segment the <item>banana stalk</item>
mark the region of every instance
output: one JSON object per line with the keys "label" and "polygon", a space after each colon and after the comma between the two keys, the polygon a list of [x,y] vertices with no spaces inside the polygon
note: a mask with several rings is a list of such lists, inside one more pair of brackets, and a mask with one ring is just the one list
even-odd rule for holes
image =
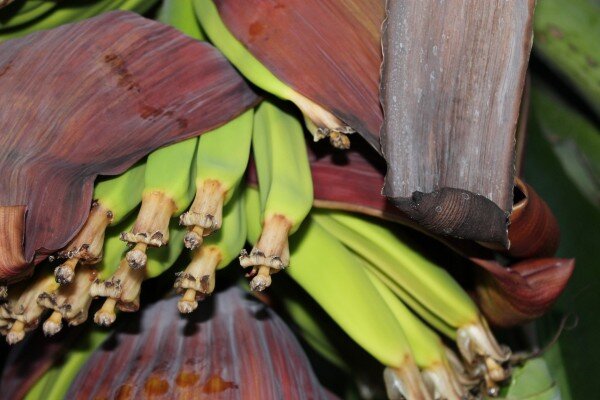
{"label": "banana stalk", "polygon": [[244,245],[246,237],[246,221],[244,213],[240,190],[238,188],[225,209],[224,216],[223,229],[208,237],[202,247],[193,251],[191,264],[182,272],[177,274],[177,279],[174,286],[183,295],[178,304],[178,308],[181,313],[190,313],[198,307],[198,301],[211,294],[214,290],[216,278],[215,273],[217,269],[223,268],[231,263],[237,256]]}
{"label": "banana stalk", "polygon": [[[254,111],[251,109],[228,123],[202,136],[199,141],[196,154],[196,194],[190,210],[180,216],[180,224],[188,227],[188,232],[185,236],[184,240],[186,247],[193,250],[202,243],[202,238],[221,228],[223,216],[223,207],[227,205],[231,199],[235,188],[239,185],[247,166],[252,136]],[[235,238],[236,233],[232,232]]]}
{"label": "banana stalk", "polygon": [[413,297],[417,301],[440,319],[456,330],[456,343],[462,355],[470,366],[477,363],[482,359],[493,381],[498,382],[506,379],[507,375],[501,364],[509,359],[510,351],[497,343],[486,322],[469,296],[445,270],[432,263],[400,240],[392,230],[359,217],[344,213],[330,212],[326,215],[320,214],[315,216],[316,221],[355,252],[370,262]]}
{"label": "banana stalk", "polygon": [[[390,398],[399,398],[400,394],[411,399],[430,399],[420,375],[404,333],[390,309],[374,287],[360,262],[338,241],[311,219],[292,240],[293,245],[294,267],[287,270],[288,274],[314,298],[342,329],[362,347],[383,364],[389,367],[386,374],[386,380],[392,377],[396,385],[391,389]],[[259,231],[260,221],[260,202],[257,194],[248,193],[245,197],[250,241],[257,240],[251,235]],[[255,190],[247,189],[250,193]]]}
{"label": "banana stalk", "polygon": [[194,161],[198,139],[192,138],[155,151],[148,156],[145,173],[145,186],[142,196],[142,204],[135,223],[131,231],[122,233],[121,239],[135,247],[126,254],[127,264],[133,269],[141,269],[146,265],[147,259],[146,251],[148,247],[160,247],[166,245],[169,241],[169,222],[172,217],[181,214],[188,206],[193,195]]}
{"label": "banana stalk", "polygon": [[262,291],[271,284],[271,275],[287,267],[290,259],[288,237],[296,231],[312,207],[313,195],[312,181],[302,128],[297,119],[271,102],[265,100],[256,110],[252,146],[259,182],[262,231],[251,252],[242,251],[239,258],[241,266],[245,268],[252,267],[251,272],[247,275],[253,277],[250,284],[253,291]]}
{"label": "banana stalk", "polygon": [[134,312],[139,310],[141,287],[143,281],[160,275],[172,266],[183,250],[183,240],[184,231],[178,227],[175,221],[171,221],[169,228],[171,239],[167,245],[163,246],[148,254],[146,262],[142,268],[131,268],[126,255],[118,264],[116,271],[106,280],[96,279],[90,288],[90,292],[93,297],[102,297],[106,298],[100,310],[95,313],[94,320],[97,324],[107,326],[112,325],[116,319],[116,309],[125,312]]}
{"label": "banana stalk", "polygon": [[57,282],[63,285],[71,282],[75,274],[75,270],[78,265],[91,265],[96,264],[101,260],[107,226],[113,226],[119,223],[140,203],[143,189],[143,180],[145,169],[145,163],[139,163],[134,166],[119,176],[99,181],[94,188],[94,201],[89,215],[83,227],[71,242],[58,253],[58,257],[68,259],[63,264],[55,268],[54,272]]}

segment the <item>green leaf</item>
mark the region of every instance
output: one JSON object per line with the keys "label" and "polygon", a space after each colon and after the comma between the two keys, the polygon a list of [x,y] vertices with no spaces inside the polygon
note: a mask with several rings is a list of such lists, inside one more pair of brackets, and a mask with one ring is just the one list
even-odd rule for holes
{"label": "green leaf", "polygon": [[516,368],[513,372],[512,378],[509,386],[502,390],[501,399],[510,400],[561,400],[560,392],[551,375],[549,368],[543,358],[537,358],[528,361],[522,366]]}
{"label": "green leaf", "polygon": [[[561,318],[567,314],[573,314],[578,317],[579,322],[575,328],[566,330],[562,333],[558,342],[560,358],[555,351],[548,354],[553,366],[559,368],[550,370],[560,386],[563,398],[585,399],[598,391],[598,380],[594,377],[600,373],[600,347],[596,344],[600,333],[600,320],[597,316],[597,308],[600,303],[600,275],[597,268],[600,257],[600,211],[589,203],[573,183],[543,132],[541,121],[549,116],[534,102],[529,127],[529,136],[527,157],[525,165],[525,178],[545,200],[556,215],[561,231],[561,243],[558,253],[558,257],[576,257],[575,271],[565,291],[558,301],[553,311],[536,323],[541,345],[547,343],[557,331]],[[569,384],[560,381],[563,371]]]}

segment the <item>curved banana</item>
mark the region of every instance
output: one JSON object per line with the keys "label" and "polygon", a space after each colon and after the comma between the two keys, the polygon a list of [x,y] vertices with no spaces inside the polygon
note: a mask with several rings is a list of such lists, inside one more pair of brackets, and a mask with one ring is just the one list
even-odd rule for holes
{"label": "curved banana", "polygon": [[[430,399],[416,366],[406,337],[392,312],[371,282],[362,265],[343,245],[312,220],[307,220],[298,234],[292,237],[294,267],[287,270],[288,274],[314,298],[342,329],[362,347],[383,364],[389,367],[388,375],[392,374],[399,385],[390,394],[390,398],[398,398],[398,392],[410,399]],[[249,233],[256,232],[260,225],[260,209],[258,196],[250,194],[245,196]]]}
{"label": "curved banana", "polygon": [[452,400],[460,400],[468,397],[469,388],[463,386],[460,380],[451,366],[446,355],[446,349],[438,335],[429,328],[407,308],[395,294],[371,272],[367,269],[367,274],[371,281],[387,304],[401,326],[409,343],[417,365],[420,369],[424,380],[428,387],[433,398]]}
{"label": "curved banana", "polygon": [[[26,24],[39,18],[50,12],[58,6],[56,2],[50,1],[26,1],[23,6],[18,9],[17,12],[0,22],[0,32],[6,30],[18,29],[22,25]],[[0,11],[0,17],[11,11],[12,10],[4,10]]]}
{"label": "curved banana", "polygon": [[213,131],[204,134],[199,140],[196,155],[196,194],[190,210],[180,216],[180,224],[188,227],[189,230],[184,239],[186,247],[193,250],[202,243],[202,238],[221,228],[223,213],[223,207],[228,204],[233,194],[234,190],[239,184],[247,167],[252,135],[254,110],[250,109],[238,117]]}
{"label": "curved banana", "polygon": [[298,120],[269,101],[264,101],[258,108],[255,115],[252,142],[253,155],[257,170],[261,203],[262,229],[261,234],[250,254],[244,251],[240,255],[240,263],[243,268],[252,267],[252,271],[248,275],[253,277],[251,281],[251,290],[262,291],[271,284],[271,274],[287,267],[289,263],[289,252],[288,237],[296,231],[312,207],[313,195],[312,181],[302,128]]}
{"label": "curved banana", "polygon": [[57,282],[64,284],[70,283],[73,279],[77,265],[90,265],[98,263],[102,257],[105,233],[108,226],[119,224],[141,201],[145,168],[145,163],[138,163],[125,172],[118,176],[101,180],[96,183],[94,190],[94,201],[89,215],[83,227],[67,246],[58,252],[58,257],[68,259],[63,264],[57,267],[54,271]]}
{"label": "curved banana", "polygon": [[305,117],[306,125],[316,141],[328,136],[335,147],[348,148],[350,144],[347,135],[355,131],[321,106],[292,89],[280,80],[254,57],[233,35],[222,21],[213,0],[194,0],[195,11],[202,27],[212,43],[220,50],[243,75],[258,87],[282,99],[289,100],[296,104]]}
{"label": "curved banana", "polygon": [[346,213],[332,211],[314,216],[316,221],[355,252],[370,262],[408,293],[425,308],[456,330],[456,343],[467,363],[472,365],[482,359],[492,380],[498,382],[507,378],[507,373],[501,364],[509,359],[510,351],[497,343],[485,320],[478,310],[476,305],[458,283],[442,268],[434,264],[400,240],[393,230],[380,223],[375,223],[365,218]]}
{"label": "curved banana", "polygon": [[134,269],[141,269],[146,265],[147,259],[146,251],[148,247],[160,247],[166,245],[169,241],[169,225],[171,217],[181,214],[190,204],[194,190],[194,180],[195,168],[193,168],[198,138],[194,137],[168,146],[152,152],[147,158],[144,182],[145,186],[142,196],[142,204],[135,223],[131,231],[122,233],[121,239],[135,247],[126,254],[127,264]]}
{"label": "curved banana", "polygon": [[215,271],[229,265],[237,256],[244,245],[246,237],[246,223],[241,196],[241,192],[238,188],[225,208],[223,222],[223,229],[208,237],[202,247],[193,251],[191,262],[183,272],[179,273],[174,286],[180,293],[184,293],[178,304],[178,308],[181,313],[189,313],[196,309],[199,301],[213,292],[215,285]]}

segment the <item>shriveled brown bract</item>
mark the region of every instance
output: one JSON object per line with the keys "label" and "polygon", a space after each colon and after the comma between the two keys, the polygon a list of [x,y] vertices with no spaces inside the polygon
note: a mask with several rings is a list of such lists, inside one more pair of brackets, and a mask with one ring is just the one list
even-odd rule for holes
{"label": "shriveled brown bract", "polygon": [[24,274],[31,262],[63,247],[83,224],[90,207],[94,178],[100,174],[112,175],[123,172],[135,162],[156,148],[197,135],[225,123],[256,103],[257,97],[221,54],[208,44],[198,42],[169,27],[128,12],[113,12],[88,20],[0,44],[0,167],[2,171],[0,178],[0,280],[13,280]]}
{"label": "shriveled brown bract", "polygon": [[382,122],[382,113],[379,101],[379,73],[381,62],[380,28],[384,15],[384,0],[367,1],[361,0],[289,0],[285,1],[235,0],[213,0],[222,20],[235,37],[265,66],[279,79],[298,92],[326,109],[361,134],[379,152],[379,133]]}
{"label": "shriveled brown bract", "polygon": [[534,0],[514,1],[497,0],[486,2],[475,0],[388,0],[387,17],[383,32],[383,58],[381,96],[384,113],[384,125],[381,133],[382,149],[389,166],[383,192],[411,217],[435,233],[508,246],[508,215],[512,210],[512,198],[515,169],[515,133],[532,40],[532,24]]}

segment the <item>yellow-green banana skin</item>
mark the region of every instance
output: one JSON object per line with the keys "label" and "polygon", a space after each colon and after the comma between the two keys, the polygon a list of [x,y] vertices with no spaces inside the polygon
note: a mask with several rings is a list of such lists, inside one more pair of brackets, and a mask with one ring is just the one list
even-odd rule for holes
{"label": "yellow-green banana skin", "polygon": [[159,20],[174,27],[190,37],[200,40],[205,40],[204,34],[201,30],[199,23],[196,17],[192,0],[163,0],[158,17]]}

